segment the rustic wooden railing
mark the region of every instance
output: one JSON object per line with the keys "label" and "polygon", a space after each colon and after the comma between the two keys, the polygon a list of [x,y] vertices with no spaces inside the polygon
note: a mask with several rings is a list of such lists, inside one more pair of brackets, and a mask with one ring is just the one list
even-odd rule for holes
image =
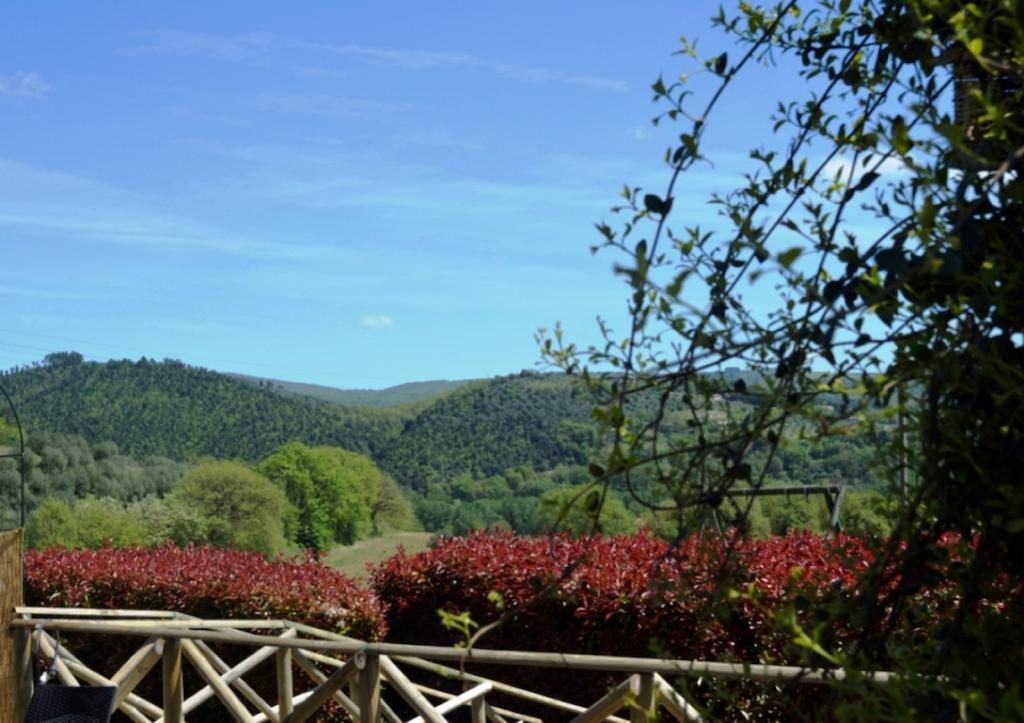
{"label": "rustic wooden railing", "polygon": [[[604,720],[628,723],[614,714],[625,708],[632,723],[650,720],[658,708],[680,721],[702,721],[698,708],[668,682],[676,676],[722,677],[818,684],[843,679],[842,670],[814,670],[789,666],[712,662],[439,647],[366,642],[285,620],[203,620],[174,612],[18,607],[10,627],[22,640],[20,647],[55,663],[56,676],[66,685],[98,685],[116,687],[115,708],[135,723],[178,723],[203,703],[214,697],[238,723],[295,723],[309,719],[331,699],[359,723],[440,723],[456,708],[468,707],[472,723],[540,723],[542,719],[494,705],[489,701],[498,695],[551,709],[556,717],[585,723]],[[463,663],[554,668],[622,674],[626,677],[599,700],[585,707],[463,671]],[[141,646],[109,677],[101,675],[56,640],[57,632],[140,637]],[[271,658],[276,668],[276,700],[268,701],[243,678]],[[402,668],[414,668],[462,683],[462,693],[445,692],[412,681]],[[148,700],[137,691],[138,684],[161,664],[161,701]],[[212,649],[211,644],[240,646],[254,651],[238,663],[229,665]],[[206,684],[186,696],[183,684],[183,668],[188,662]],[[390,703],[396,693],[416,715],[404,722]],[[891,674],[875,673],[874,681],[885,683]],[[310,682],[300,687],[296,669]]]}

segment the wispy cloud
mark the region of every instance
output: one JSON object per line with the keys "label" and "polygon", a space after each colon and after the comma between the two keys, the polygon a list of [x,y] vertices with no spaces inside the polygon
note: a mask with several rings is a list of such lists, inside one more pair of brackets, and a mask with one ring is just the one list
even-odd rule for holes
{"label": "wispy cloud", "polygon": [[320,116],[334,118],[367,119],[389,114],[408,112],[413,108],[409,105],[389,103],[345,96],[293,93],[284,94],[266,93],[256,97],[252,104],[257,110],[291,114]]}
{"label": "wispy cloud", "polygon": [[559,83],[615,91],[628,91],[628,84],[620,80],[596,76],[575,74],[549,69],[525,65],[492,61],[472,54],[347,44],[330,44],[310,42],[294,42],[297,47],[346,56],[359,57],[369,61],[392,65],[412,70],[425,70],[450,67],[491,72],[518,81],[536,83]]}
{"label": "wispy cloud", "polygon": [[15,97],[42,98],[48,94],[50,87],[36,72],[17,71],[9,75],[0,75],[0,98],[7,97]]}
{"label": "wispy cloud", "polygon": [[6,296],[18,298],[53,300],[81,301],[95,298],[90,295],[62,290],[54,290],[35,287],[25,287],[0,284],[0,296]]}
{"label": "wispy cloud", "polygon": [[0,227],[10,227],[38,233],[59,234],[66,238],[78,238],[125,245],[192,249],[253,258],[299,259],[320,258],[330,253],[329,247],[299,242],[285,242],[254,238],[211,227],[160,209],[160,203],[145,196],[72,174],[40,169],[26,164],[0,159]]}
{"label": "wispy cloud", "polygon": [[186,119],[201,122],[213,122],[234,127],[249,127],[253,125],[252,121],[228,115],[204,112],[185,104],[169,104],[160,108],[165,112]]}
{"label": "wispy cloud", "polygon": [[258,32],[226,34],[168,30],[139,33],[143,40],[143,44],[120,50],[121,54],[134,56],[138,55],[159,54],[196,55],[221,60],[236,62],[249,61],[264,55],[275,45],[275,37],[272,33]]}
{"label": "wispy cloud", "polygon": [[395,321],[391,316],[383,314],[364,314],[359,317],[359,326],[368,329],[387,329],[395,326]]}
{"label": "wispy cloud", "polygon": [[[233,62],[265,61],[267,55],[275,49],[302,50],[356,58],[418,71],[445,68],[488,72],[520,82],[535,83],[555,83],[621,92],[629,90],[628,84],[618,79],[493,60],[469,53],[347,44],[336,44],[305,40],[280,38],[271,33],[257,32],[226,34],[170,30],[139,33],[143,41],[139,45],[122,49],[121,53],[127,55],[163,54],[192,55]],[[343,78],[344,70],[305,65],[293,67],[299,73]]]}

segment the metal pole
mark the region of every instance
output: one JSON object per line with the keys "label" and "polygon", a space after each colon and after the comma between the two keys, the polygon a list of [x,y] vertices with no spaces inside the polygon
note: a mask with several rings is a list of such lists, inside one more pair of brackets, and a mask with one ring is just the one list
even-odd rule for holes
{"label": "metal pole", "polygon": [[25,448],[23,431],[17,410],[12,400],[5,387],[0,382],[0,391],[5,399],[12,412],[18,432],[19,440],[19,451],[17,455],[4,455],[10,457],[17,456],[19,460],[18,464],[21,488],[20,493],[20,526],[24,529],[26,522],[26,481],[24,459]]}

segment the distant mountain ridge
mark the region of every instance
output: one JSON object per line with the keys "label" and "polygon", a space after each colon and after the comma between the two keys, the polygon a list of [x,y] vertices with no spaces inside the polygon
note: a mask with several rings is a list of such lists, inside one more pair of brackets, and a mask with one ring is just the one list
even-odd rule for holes
{"label": "distant mountain ridge", "polygon": [[227,375],[260,385],[269,383],[274,390],[353,407],[391,407],[432,401],[452,392],[468,383],[477,380],[433,380],[405,383],[381,389],[350,389],[252,376],[232,373]]}

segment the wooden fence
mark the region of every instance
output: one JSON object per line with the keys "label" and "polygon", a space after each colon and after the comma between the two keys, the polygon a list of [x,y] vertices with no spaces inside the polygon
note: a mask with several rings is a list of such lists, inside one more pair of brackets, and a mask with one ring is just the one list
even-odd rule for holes
{"label": "wooden fence", "polygon": [[[843,679],[844,671],[757,664],[746,665],[712,662],[439,647],[365,642],[297,623],[277,620],[203,620],[174,612],[18,607],[10,627],[42,658],[55,661],[56,676],[66,685],[116,686],[115,707],[135,723],[177,723],[210,698],[218,700],[231,718],[240,723],[297,723],[311,718],[327,701],[333,701],[360,723],[442,723],[447,713],[467,707],[472,723],[539,723],[543,719],[493,704],[495,698],[528,702],[532,710],[547,708],[558,718],[586,723],[608,719],[619,723],[648,721],[658,709],[680,721],[702,721],[698,708],[668,682],[678,676],[722,677],[817,684]],[[594,671],[622,675],[621,682],[589,707],[554,698],[464,671],[465,663]],[[96,671],[74,653],[57,644],[56,633],[138,637],[140,646],[108,677]],[[276,674],[276,695],[269,701],[244,679],[262,663],[272,660]],[[445,692],[414,681],[407,672],[410,668],[459,682],[461,692]],[[160,665],[160,700],[148,700],[137,690],[139,683]],[[213,650],[226,644],[252,650],[242,661],[229,665]],[[190,664],[204,684],[186,696],[182,670]],[[405,722],[396,710],[411,710],[415,716]],[[889,673],[875,673],[876,682],[887,682]]]}

